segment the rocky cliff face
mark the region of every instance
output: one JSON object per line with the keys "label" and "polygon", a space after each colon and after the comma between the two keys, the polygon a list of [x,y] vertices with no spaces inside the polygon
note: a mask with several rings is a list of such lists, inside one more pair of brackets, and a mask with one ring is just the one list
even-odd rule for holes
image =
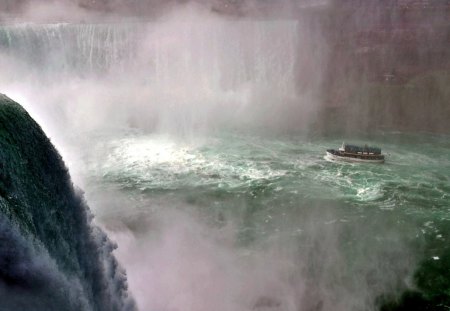
{"label": "rocky cliff face", "polygon": [[344,69],[336,61],[343,58],[346,65],[358,75],[371,82],[403,83],[414,77],[436,70],[450,70],[450,52],[449,48],[450,36],[450,1],[437,1],[428,4],[424,1],[382,1],[369,5],[352,1],[353,5],[335,5],[331,12],[331,20],[329,33],[335,37],[332,47],[334,51],[331,64],[336,64],[332,70],[336,71]]}
{"label": "rocky cliff face", "polygon": [[450,116],[448,105],[450,101],[449,85],[450,59],[450,1],[445,0],[429,1],[380,1],[338,0],[323,17],[324,31],[330,44],[330,56],[327,77],[324,88],[324,116],[331,124],[350,117],[354,120],[346,124],[347,129],[368,129],[391,128],[413,130],[445,131],[449,129],[447,120]]}

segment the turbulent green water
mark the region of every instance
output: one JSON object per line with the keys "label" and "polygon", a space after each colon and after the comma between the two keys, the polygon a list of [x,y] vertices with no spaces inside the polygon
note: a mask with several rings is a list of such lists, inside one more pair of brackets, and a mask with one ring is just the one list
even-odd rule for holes
{"label": "turbulent green water", "polygon": [[[138,132],[129,132],[118,135],[101,135],[90,142],[82,160],[86,169],[88,196],[102,222],[120,231],[114,224],[124,224],[135,234],[146,236],[160,234],[151,221],[166,209],[194,211],[212,232],[232,224],[235,251],[259,255],[262,249],[275,250],[281,258],[289,257],[292,267],[293,280],[287,281],[295,289],[299,282],[307,287],[296,294],[298,307],[307,310],[361,310],[430,307],[443,310],[450,299],[450,252],[448,245],[450,230],[450,137],[427,134],[382,133],[369,137],[359,137],[347,142],[365,143],[381,146],[386,155],[386,164],[346,164],[329,162],[324,159],[325,149],[339,146],[343,142],[338,138],[305,138],[297,136],[266,136],[235,133],[222,133],[199,139],[181,140],[167,136],[149,135]],[[291,310],[279,295],[273,299],[281,299],[280,310]],[[275,268],[267,265],[266,270]]]}

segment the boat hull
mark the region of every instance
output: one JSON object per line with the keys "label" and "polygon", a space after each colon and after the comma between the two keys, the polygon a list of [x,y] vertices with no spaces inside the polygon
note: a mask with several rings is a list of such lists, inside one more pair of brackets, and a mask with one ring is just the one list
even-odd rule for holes
{"label": "boat hull", "polygon": [[326,154],[326,159],[333,161],[345,162],[358,163],[376,163],[381,164],[379,163],[384,163],[384,157],[380,159],[365,159],[357,157],[341,156],[343,155],[334,154],[331,152],[327,151]]}

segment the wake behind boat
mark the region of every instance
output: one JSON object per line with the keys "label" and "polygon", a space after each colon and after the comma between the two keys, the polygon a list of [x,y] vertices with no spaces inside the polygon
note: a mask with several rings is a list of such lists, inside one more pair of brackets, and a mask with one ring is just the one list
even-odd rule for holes
{"label": "wake behind boat", "polygon": [[333,161],[359,162],[376,163],[384,163],[386,157],[381,153],[381,149],[377,147],[370,147],[366,145],[362,147],[354,145],[350,145],[343,143],[341,147],[338,150],[334,149],[327,149],[326,158]]}

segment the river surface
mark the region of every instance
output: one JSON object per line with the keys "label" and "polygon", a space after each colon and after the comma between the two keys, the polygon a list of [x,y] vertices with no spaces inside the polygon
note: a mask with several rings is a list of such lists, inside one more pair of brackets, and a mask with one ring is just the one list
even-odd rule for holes
{"label": "river surface", "polygon": [[[363,137],[356,137],[347,143],[369,143],[381,147],[386,155],[386,164],[354,164],[329,162],[324,157],[326,149],[340,146],[342,139],[288,135],[263,135],[228,131],[186,139],[129,130],[111,134],[104,133],[86,140],[83,155],[79,160],[88,200],[98,219],[119,243],[118,254],[129,274],[130,285],[142,308],[165,310],[206,310],[211,307],[211,301],[225,301],[215,307],[220,310],[376,310],[385,299],[396,299],[406,290],[425,290],[431,295],[442,290],[434,272],[448,269],[448,236],[450,229],[450,145],[448,136],[389,132]],[[417,277],[429,273],[425,287]],[[160,294],[146,290],[147,285]]]}

